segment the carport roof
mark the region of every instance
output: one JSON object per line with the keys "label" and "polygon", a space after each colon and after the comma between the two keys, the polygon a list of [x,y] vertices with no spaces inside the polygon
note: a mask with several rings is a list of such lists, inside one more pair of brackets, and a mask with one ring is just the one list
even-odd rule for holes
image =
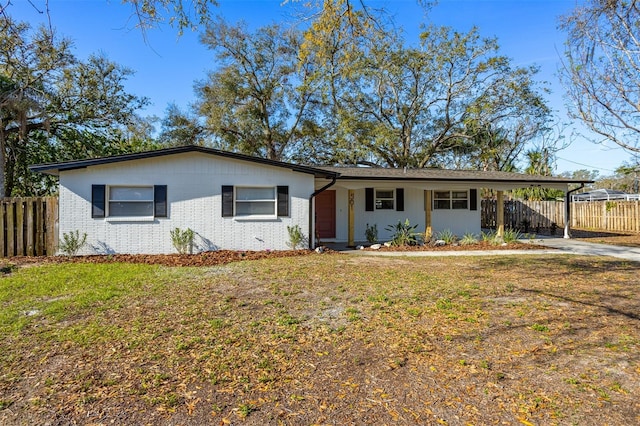
{"label": "carport roof", "polygon": [[415,169],[384,168],[362,167],[318,167],[324,170],[339,174],[338,180],[399,180],[422,181],[471,182],[504,183],[513,183],[527,185],[564,184],[576,184],[590,183],[594,181],[559,177],[534,175],[497,171],[455,170],[429,168]]}

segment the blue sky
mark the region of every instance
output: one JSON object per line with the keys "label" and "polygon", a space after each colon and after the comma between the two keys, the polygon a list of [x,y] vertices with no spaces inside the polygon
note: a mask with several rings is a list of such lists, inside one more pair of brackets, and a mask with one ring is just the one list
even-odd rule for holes
{"label": "blue sky", "polygon": [[[203,79],[208,71],[215,69],[216,63],[212,53],[198,43],[198,34],[188,30],[179,38],[175,29],[165,26],[148,31],[146,42],[140,31],[134,28],[135,22],[130,6],[121,4],[120,0],[48,0],[52,24],[58,33],[73,40],[75,47],[74,52],[80,58],[85,58],[92,53],[102,53],[112,60],[135,71],[127,86],[131,93],[150,98],[152,104],[143,114],[162,117],[168,104],[172,102],[183,108],[194,101],[193,83],[197,80]],[[578,0],[442,0],[428,15],[417,5],[415,0],[399,0],[387,1],[367,0],[366,5],[383,6],[393,13],[405,32],[408,43],[417,40],[420,24],[427,23],[450,26],[461,31],[467,31],[474,25],[478,27],[481,35],[497,37],[503,54],[511,58],[515,65],[525,66],[537,64],[541,69],[538,79],[550,82],[549,105],[564,122],[568,122],[562,88],[557,77],[557,73],[565,35],[557,29],[558,17],[570,12]],[[600,170],[600,175],[608,175],[624,161],[631,161],[631,156],[612,143],[595,144],[579,135],[568,148],[558,153],[556,173],[581,169]],[[281,6],[282,0],[219,0],[220,6],[213,11],[231,22],[244,19],[253,28],[276,21],[293,20],[294,10],[300,3]],[[28,22],[34,26],[46,21],[46,15],[39,13],[34,7],[45,10],[45,0],[13,0],[8,13],[15,19]],[[579,123],[568,126],[567,133],[573,128],[582,129]]]}

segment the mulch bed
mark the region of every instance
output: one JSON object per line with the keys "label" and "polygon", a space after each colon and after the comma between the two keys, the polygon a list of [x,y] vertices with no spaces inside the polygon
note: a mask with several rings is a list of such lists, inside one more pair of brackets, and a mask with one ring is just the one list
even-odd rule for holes
{"label": "mulch bed", "polygon": [[[171,266],[212,266],[245,260],[254,260],[270,258],[301,256],[317,254],[311,250],[254,251],[219,250],[194,254],[135,255],[131,254],[93,255],[69,257],[64,256],[16,257],[4,259],[0,265],[33,265],[51,263],[75,262],[80,263],[138,263]],[[512,250],[526,250],[549,249],[541,245],[516,242],[503,245],[496,245],[483,241],[468,245],[457,245],[449,244],[442,246],[429,245],[421,246],[396,246],[388,247],[382,246],[378,251],[366,247],[364,251],[403,252],[428,251],[443,251]],[[572,229],[573,238],[594,242],[615,244],[633,247],[640,247],[640,234],[629,234]],[[324,254],[333,254],[338,253],[330,249],[325,249]]]}
{"label": "mulch bed", "polygon": [[[223,250],[213,251],[194,254],[157,254],[153,255],[133,254],[91,255],[69,257],[65,256],[15,257],[5,259],[4,264],[21,265],[31,265],[72,262],[77,263],[135,263],[170,266],[193,267],[212,266],[247,260],[301,256],[317,254],[314,250],[301,250],[263,251],[245,251]],[[480,242],[472,245],[455,245],[435,246],[431,245],[419,246],[397,246],[387,247],[383,246],[378,250],[365,248],[366,251],[398,251],[404,252],[425,251],[457,251],[480,250],[525,250],[540,249],[542,246],[517,242],[504,245],[493,245],[487,242]],[[323,254],[334,254],[338,252],[325,248]]]}
{"label": "mulch bed", "polygon": [[451,251],[466,251],[489,250],[532,250],[547,249],[547,247],[532,244],[516,242],[505,244],[492,244],[489,242],[478,242],[478,243],[466,245],[454,244],[449,244],[441,246],[430,245],[410,246],[393,246],[387,247],[383,245],[380,249],[375,250],[365,246],[364,250],[369,251]]}
{"label": "mulch bed", "polygon": [[14,257],[5,260],[10,264],[21,265],[70,262],[81,263],[138,263],[171,266],[212,266],[245,260],[255,260],[269,258],[304,256],[315,252],[308,250],[261,251],[245,251],[220,250],[193,254],[157,254],[153,255],[133,254],[93,255],[66,257],[68,256]]}

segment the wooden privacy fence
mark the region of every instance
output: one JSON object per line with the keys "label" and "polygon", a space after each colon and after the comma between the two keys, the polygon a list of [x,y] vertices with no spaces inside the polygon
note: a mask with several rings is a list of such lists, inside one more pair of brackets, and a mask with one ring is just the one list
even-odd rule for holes
{"label": "wooden privacy fence", "polygon": [[[571,202],[571,227],[576,228],[618,232],[640,232],[640,201],[605,201]],[[528,222],[529,229],[534,232],[536,228],[546,229],[555,226],[564,227],[564,217],[565,201],[531,201],[509,200],[505,202],[504,214],[505,220],[505,227],[523,230],[525,222]],[[481,221],[483,228],[496,228],[496,200],[482,200]]]}
{"label": "wooden privacy fence", "polygon": [[609,201],[575,202],[571,205],[572,210],[571,223],[572,227],[605,231],[640,232],[640,201],[637,200],[633,201]]}
{"label": "wooden privacy fence", "polygon": [[[550,201],[532,201],[506,200],[504,203],[504,223],[506,228],[523,229],[526,221],[529,229],[533,231],[537,228],[550,228],[554,226],[560,227],[564,226],[564,202]],[[493,199],[486,199],[481,201],[481,223],[483,228],[496,228],[496,218],[497,202]]]}
{"label": "wooden privacy fence", "polygon": [[31,256],[54,255],[57,249],[58,197],[24,197],[22,198],[3,198],[0,202],[0,257],[21,256]]}

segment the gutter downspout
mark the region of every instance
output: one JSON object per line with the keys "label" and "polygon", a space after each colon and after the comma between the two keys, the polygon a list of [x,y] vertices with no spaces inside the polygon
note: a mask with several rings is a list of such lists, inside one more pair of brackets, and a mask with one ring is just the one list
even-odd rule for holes
{"label": "gutter downspout", "polygon": [[309,215],[309,248],[313,250],[315,247],[315,238],[311,234],[314,227],[314,218],[315,210],[312,208],[313,204],[313,199],[319,194],[323,192],[335,184],[337,180],[338,175],[334,175],[330,183],[315,191],[311,195],[309,199],[309,206],[310,210]]}
{"label": "gutter downspout", "polygon": [[567,239],[571,238],[570,233],[570,213],[571,193],[575,192],[585,187],[584,181],[579,187],[569,191],[566,193],[565,210],[565,215],[564,238]]}

